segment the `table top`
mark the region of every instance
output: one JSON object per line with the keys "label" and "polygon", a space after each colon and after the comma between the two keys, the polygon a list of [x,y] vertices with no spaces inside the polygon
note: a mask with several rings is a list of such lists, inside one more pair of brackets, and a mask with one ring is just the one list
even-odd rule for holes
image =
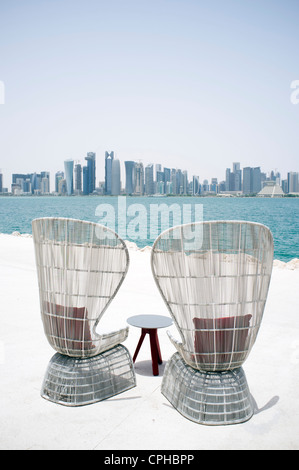
{"label": "table top", "polygon": [[157,315],[137,315],[128,318],[127,321],[130,325],[137,327],[149,329],[163,328],[172,325],[173,322],[171,318],[165,316]]}

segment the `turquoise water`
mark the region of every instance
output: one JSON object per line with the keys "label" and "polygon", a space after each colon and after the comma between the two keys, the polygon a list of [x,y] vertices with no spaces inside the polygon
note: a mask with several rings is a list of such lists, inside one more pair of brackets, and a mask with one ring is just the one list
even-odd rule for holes
{"label": "turquoise water", "polygon": [[[175,197],[102,197],[96,196],[79,197],[0,197],[0,233],[11,233],[15,231],[22,233],[31,233],[31,222],[34,218],[52,216],[74,218],[96,222],[104,223],[119,232],[121,236],[136,243],[140,247],[152,244],[156,236],[162,228],[168,228],[160,224],[161,220],[153,217],[150,209],[162,204],[175,205],[175,214],[184,213],[186,217],[181,219],[180,223],[194,221],[195,213],[200,214],[202,209],[203,220],[245,220],[257,222],[264,224],[270,228],[274,236],[275,258],[286,261],[299,257],[299,198],[264,199],[260,198],[209,198]],[[171,224],[178,221],[171,218]]]}

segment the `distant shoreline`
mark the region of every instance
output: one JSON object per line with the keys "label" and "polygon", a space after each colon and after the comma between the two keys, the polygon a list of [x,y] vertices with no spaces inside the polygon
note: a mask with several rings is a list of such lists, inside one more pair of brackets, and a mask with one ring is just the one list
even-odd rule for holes
{"label": "distant shoreline", "polygon": [[253,194],[248,195],[244,194],[239,194],[237,195],[228,193],[214,194],[191,195],[169,194],[165,195],[159,194],[150,195],[128,194],[113,195],[93,194],[84,195],[82,194],[64,195],[48,193],[50,194],[20,194],[16,195],[11,193],[0,193],[0,197],[27,198],[43,198],[47,197],[60,198],[76,198],[80,197],[84,198],[93,197],[99,197],[116,198],[121,197],[144,198],[223,198],[221,199],[230,198],[253,198],[262,199],[266,198],[269,199],[298,198],[299,194],[287,194],[276,196],[260,196]]}

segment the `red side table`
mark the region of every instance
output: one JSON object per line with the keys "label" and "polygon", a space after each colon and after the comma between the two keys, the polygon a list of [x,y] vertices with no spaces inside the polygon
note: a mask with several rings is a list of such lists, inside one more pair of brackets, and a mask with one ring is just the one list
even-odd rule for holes
{"label": "red side table", "polygon": [[132,326],[141,328],[141,335],[134,354],[133,358],[133,362],[135,362],[140,349],[146,334],[149,334],[152,360],[152,369],[155,376],[159,375],[159,369],[158,364],[162,364],[162,359],[160,347],[158,337],[158,328],[163,328],[172,325],[172,320],[168,317],[163,316],[159,315],[138,315],[130,317],[126,321]]}

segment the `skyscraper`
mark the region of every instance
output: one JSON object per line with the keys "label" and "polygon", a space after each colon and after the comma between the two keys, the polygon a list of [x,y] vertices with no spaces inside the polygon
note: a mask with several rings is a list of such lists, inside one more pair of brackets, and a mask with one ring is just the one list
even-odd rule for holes
{"label": "skyscraper", "polygon": [[143,163],[139,162],[135,164],[135,194],[142,195],[144,194],[144,170]]}
{"label": "skyscraper", "polygon": [[83,169],[83,195],[88,195],[89,193],[89,171],[88,166],[84,166]]}
{"label": "skyscraper", "polygon": [[256,194],[260,191],[261,191],[261,171],[260,167],[256,167],[252,169],[253,174],[252,175],[252,191],[255,195]]}
{"label": "skyscraper", "polygon": [[105,194],[107,195],[111,195],[112,189],[112,165],[114,158],[114,153],[112,150],[110,153],[106,151],[105,154]]}
{"label": "skyscraper", "polygon": [[3,191],[3,175],[1,169],[0,171],[0,193],[4,192]]}
{"label": "skyscraper", "polygon": [[120,168],[120,160],[116,159],[113,158],[112,163],[111,175],[112,179],[111,184],[111,195],[120,195],[121,191],[121,187]]}
{"label": "skyscraper", "polygon": [[233,164],[234,186],[234,190],[237,191],[241,191],[242,189],[242,173],[240,167],[240,163],[238,162],[234,162]]}
{"label": "skyscraper", "polygon": [[86,175],[87,177],[87,188],[88,194],[92,194],[96,187],[96,163],[95,158],[96,160],[96,154],[93,152],[88,152],[86,157],[84,158],[87,162],[88,174]]}
{"label": "skyscraper", "polygon": [[299,180],[298,176],[299,176],[298,172],[289,172],[287,173],[288,191],[290,193],[295,193],[299,192]]}
{"label": "skyscraper", "polygon": [[194,175],[193,178],[193,186],[192,191],[194,196],[199,195],[200,193],[200,189],[199,176]]}
{"label": "skyscraper", "polygon": [[148,164],[145,168],[145,194],[150,195],[154,194],[154,168],[153,164]]}
{"label": "skyscraper", "polygon": [[66,160],[64,163],[65,171],[65,175],[67,191],[67,195],[69,196],[73,194],[73,175],[74,161],[72,160]]}
{"label": "skyscraper", "polygon": [[171,172],[170,168],[165,168],[164,166],[164,179],[165,185],[168,181],[169,183],[171,179]]}
{"label": "skyscraper", "polygon": [[77,194],[81,192],[82,190],[82,169],[81,164],[76,163],[78,164],[75,165],[74,174],[75,183],[74,187],[75,191]]}
{"label": "skyscraper", "polygon": [[250,167],[247,167],[243,168],[243,194],[257,194],[261,189],[261,172],[260,167],[256,167],[254,168]]}
{"label": "skyscraper", "polygon": [[243,168],[243,194],[245,194],[247,195],[252,193],[252,168],[250,167],[247,167]]}
{"label": "skyscraper", "polygon": [[135,162],[133,161],[125,161],[126,181],[125,186],[125,190],[126,194],[133,194],[135,190]]}
{"label": "skyscraper", "polygon": [[59,171],[55,173],[55,192],[58,193],[59,193],[59,181],[63,179],[64,179],[64,172],[60,171]]}

